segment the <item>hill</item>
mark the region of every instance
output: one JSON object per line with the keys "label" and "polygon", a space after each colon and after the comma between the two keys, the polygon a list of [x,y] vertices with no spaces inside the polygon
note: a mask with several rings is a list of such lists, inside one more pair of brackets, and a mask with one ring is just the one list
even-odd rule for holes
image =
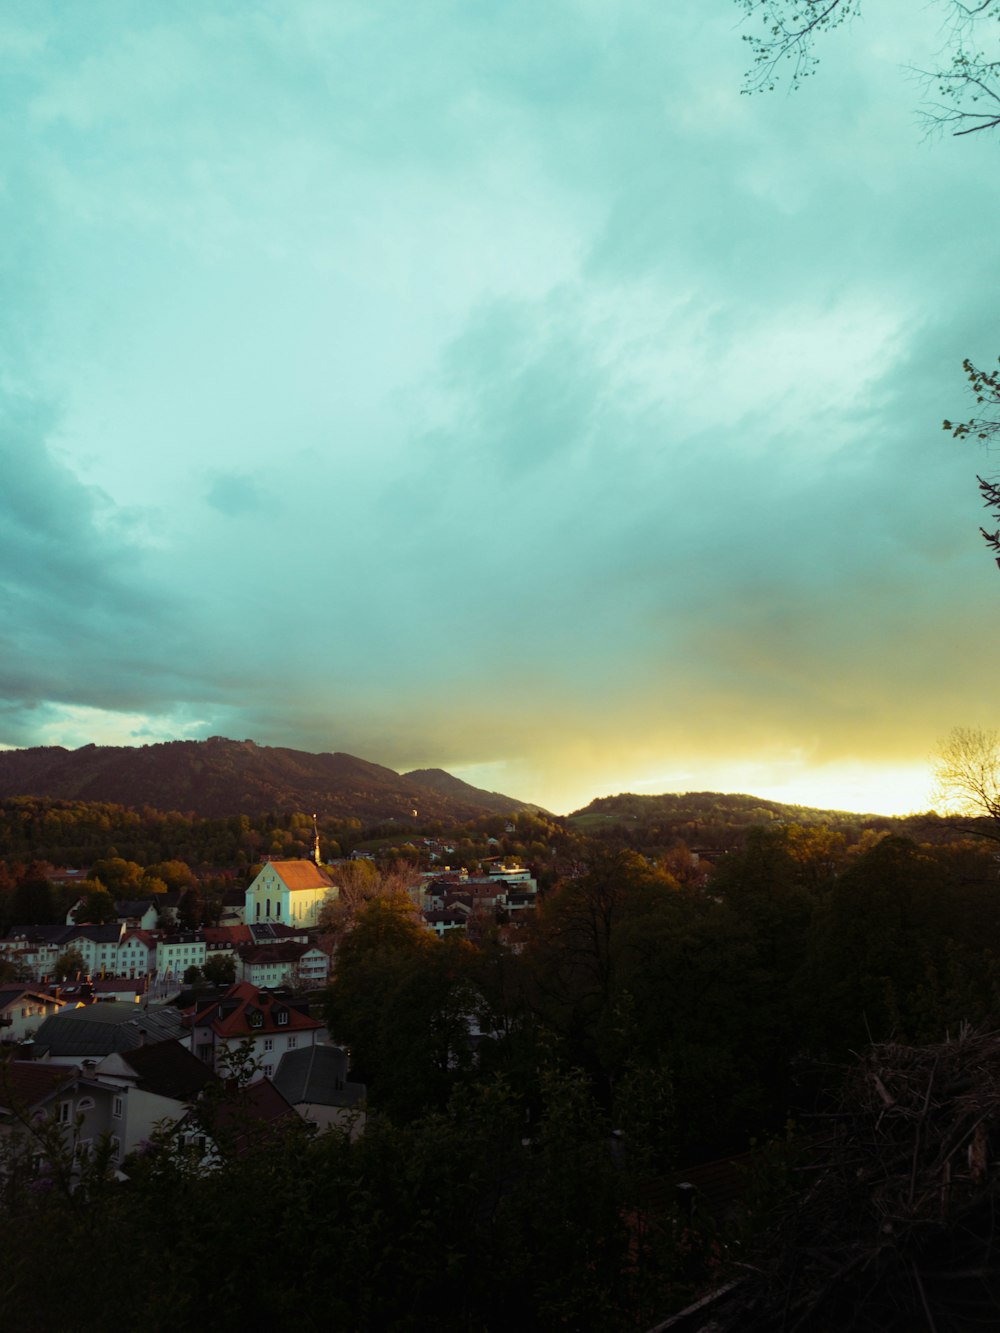
{"label": "hill", "polygon": [[822,825],[846,834],[850,842],[865,828],[930,839],[943,827],[951,828],[950,822],[932,814],[902,817],[818,809],[783,803],[751,795],[710,792],[694,792],[653,795],[622,794],[597,798],[568,817],[569,826],[582,833],[600,836],[617,835],[636,845],[667,845],[678,837],[690,845],[721,850],[740,844],[746,831],[753,826],[783,823],[814,827]]}
{"label": "hill", "polygon": [[0,797],[32,796],[191,812],[208,818],[292,810],[372,822],[387,820],[467,820],[489,813],[506,813],[532,807],[508,797],[481,791],[439,770],[428,770],[435,780],[422,783],[419,773],[405,775],[346,753],[312,753],[216,737],[203,741],[176,741],[136,747],[88,745],[72,751],[59,746],[0,751]]}
{"label": "hill", "polygon": [[485,806],[493,813],[512,814],[524,809],[544,813],[541,807],[516,801],[500,793],[479,789],[439,768],[414,770],[402,775],[407,779],[459,801],[472,802]]}

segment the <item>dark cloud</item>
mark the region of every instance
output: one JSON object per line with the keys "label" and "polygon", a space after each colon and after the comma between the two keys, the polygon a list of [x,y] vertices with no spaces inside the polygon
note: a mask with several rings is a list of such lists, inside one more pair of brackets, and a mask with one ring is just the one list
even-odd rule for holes
{"label": "dark cloud", "polygon": [[206,496],[207,503],[220,513],[232,517],[258,512],[264,507],[265,501],[254,479],[242,474],[217,474],[212,477]]}

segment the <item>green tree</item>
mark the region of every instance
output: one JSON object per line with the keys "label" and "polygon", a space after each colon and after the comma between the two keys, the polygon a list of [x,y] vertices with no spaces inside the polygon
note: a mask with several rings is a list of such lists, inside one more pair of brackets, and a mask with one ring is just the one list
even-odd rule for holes
{"label": "green tree", "polygon": [[54,924],[59,918],[59,908],[54,888],[39,864],[33,863],[15,887],[10,900],[10,915],[15,924]]}
{"label": "green tree", "polygon": [[236,978],[235,960],[228,956],[215,955],[207,957],[203,970],[205,980],[215,985],[230,985],[234,983]]}
{"label": "green tree", "polygon": [[194,884],[181,895],[177,910],[177,916],[178,924],[184,929],[192,930],[197,928],[202,924],[205,914],[205,900],[198,884]]}
{"label": "green tree", "polygon": [[117,915],[114,900],[98,879],[84,882],[80,887],[85,890],[83,902],[76,915],[77,924],[100,924],[115,920]]}
{"label": "green tree", "polygon": [[85,971],[85,963],[81,952],[77,946],[71,946],[62,952],[55,962],[53,971],[55,979],[60,982]]}

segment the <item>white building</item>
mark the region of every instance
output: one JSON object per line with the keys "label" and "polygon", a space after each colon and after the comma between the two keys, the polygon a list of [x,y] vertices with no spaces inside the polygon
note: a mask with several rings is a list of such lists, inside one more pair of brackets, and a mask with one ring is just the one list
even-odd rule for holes
{"label": "white building", "polygon": [[247,1043],[251,1059],[255,1066],[251,1081],[272,1077],[282,1056],[288,1051],[312,1046],[325,1031],[322,1024],[309,1016],[307,1005],[290,1000],[287,996],[260,989],[246,981],[232,985],[222,998],[200,1003],[185,1015],[185,1023],[190,1029],[190,1048],[193,1054],[221,1074],[227,1075],[229,1057]]}
{"label": "white building", "polygon": [[336,898],[339,891],[327,874],[314,863],[307,860],[267,861],[246,891],[245,924],[274,923],[292,926],[314,926],[317,922],[321,907],[328,898]]}
{"label": "white building", "polygon": [[185,971],[190,967],[203,968],[206,960],[206,942],[201,932],[186,932],[162,937],[156,943],[156,970],[159,978],[182,979]]}

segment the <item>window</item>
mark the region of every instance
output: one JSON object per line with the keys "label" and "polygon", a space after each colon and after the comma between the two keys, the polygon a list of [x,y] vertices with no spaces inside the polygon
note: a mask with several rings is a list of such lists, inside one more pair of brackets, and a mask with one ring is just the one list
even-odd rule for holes
{"label": "window", "polygon": [[287,1039],[287,1049],[291,1050],[296,1048],[297,1043],[297,1037],[294,1035],[289,1035]]}
{"label": "window", "polygon": [[277,1019],[279,1025],[287,1025],[288,1021],[288,1015],[287,1011],[279,1012]]}
{"label": "window", "polygon": [[121,1144],[120,1139],[116,1136],[111,1136],[110,1142],[113,1160],[118,1161],[121,1159]]}
{"label": "window", "polygon": [[113,1101],[113,1109],[112,1113],[114,1118],[118,1119],[122,1118],[124,1105],[123,1097],[116,1096]]}
{"label": "window", "polygon": [[93,1098],[87,1097],[80,1100],[77,1105],[77,1110],[81,1112],[93,1109],[95,1104]]}
{"label": "window", "polygon": [[263,1043],[264,1051],[269,1052],[273,1050],[273,1038],[265,1038]]}
{"label": "window", "polygon": [[273,1071],[273,1064],[264,1064],[263,1069],[264,1076],[269,1079],[272,1077]]}
{"label": "window", "polygon": [[63,1124],[68,1123],[71,1117],[71,1104],[68,1100],[59,1104],[58,1113],[58,1123]]}

